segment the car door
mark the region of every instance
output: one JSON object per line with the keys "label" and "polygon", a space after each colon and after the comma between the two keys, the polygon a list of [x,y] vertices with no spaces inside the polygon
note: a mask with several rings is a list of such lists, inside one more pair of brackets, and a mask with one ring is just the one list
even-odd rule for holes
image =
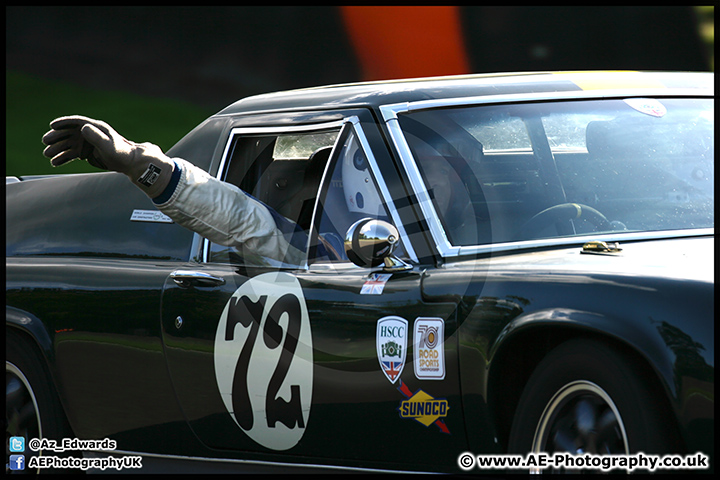
{"label": "car door", "polygon": [[302,262],[288,262],[288,258],[262,258],[244,246],[224,247],[206,242],[202,261],[172,273],[165,285],[162,310],[163,338],[168,366],[176,393],[190,425],[202,442],[213,448],[261,455],[270,452],[322,462],[369,465],[437,465],[439,456],[456,456],[465,443],[458,384],[455,306],[452,302],[428,302],[421,296],[421,283],[427,271],[411,264],[415,254],[404,229],[398,255],[407,261],[409,269],[360,268],[348,260],[342,247],[346,230],[356,221],[365,217],[400,223],[361,122],[362,114],[346,116],[342,121],[287,128],[234,129],[231,133],[219,176],[252,194],[274,211],[288,244],[306,252]]}
{"label": "car door", "polygon": [[[407,231],[399,215],[390,190],[392,168],[381,169],[380,164],[390,160],[386,152],[373,142],[376,125],[349,119],[351,126],[341,133],[326,173],[315,214],[314,232],[323,240],[311,241],[309,268],[296,274],[304,290],[312,325],[315,369],[313,413],[322,425],[308,430],[308,438],[315,444],[322,444],[324,452],[335,458],[353,459],[387,465],[402,464],[404,468],[418,468],[453,461],[466,443],[458,386],[455,302],[428,298],[422,294],[422,283],[431,271],[420,263]],[[337,258],[312,254],[312,245],[335,235],[345,238],[350,225],[368,218],[400,226],[402,242],[394,253],[411,268],[358,267],[344,256]]]}

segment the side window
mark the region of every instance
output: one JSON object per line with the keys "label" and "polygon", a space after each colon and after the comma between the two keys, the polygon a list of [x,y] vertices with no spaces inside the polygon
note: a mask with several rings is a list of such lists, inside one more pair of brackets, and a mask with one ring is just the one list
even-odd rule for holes
{"label": "side window", "polygon": [[[386,205],[380,193],[369,162],[367,153],[363,148],[358,135],[351,123],[347,123],[344,128],[337,143],[337,150],[332,157],[327,178],[322,188],[310,255],[312,262],[325,261],[347,261],[343,246],[345,236],[350,226],[357,221],[366,218],[381,219],[390,222]],[[402,255],[401,248],[395,254]]]}
{"label": "side window", "polygon": [[[340,130],[336,127],[304,132],[245,134],[238,132],[231,140],[226,157],[226,168],[222,180],[236,186],[266,206],[271,214],[280,233],[293,248],[303,251],[307,248],[307,236],[318,191],[324,170]],[[228,247],[210,243],[207,259],[211,262],[264,266],[293,266],[294,260],[290,265],[260,256],[245,248]]]}

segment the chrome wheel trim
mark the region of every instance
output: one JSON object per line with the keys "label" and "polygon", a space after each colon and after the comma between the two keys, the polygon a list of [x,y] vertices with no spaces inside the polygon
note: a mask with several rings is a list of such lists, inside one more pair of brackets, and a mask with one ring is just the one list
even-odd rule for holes
{"label": "chrome wheel trim", "polygon": [[[569,383],[558,390],[546,406],[539,420],[533,439],[531,453],[552,453],[563,451],[571,454],[588,453],[599,454],[608,453],[629,455],[629,450],[626,430],[621,416],[617,407],[610,396],[601,387],[589,381],[582,380]],[[588,440],[591,435],[597,434],[579,423],[591,423],[601,419],[596,416],[592,418],[588,418],[587,412],[577,412],[582,409],[586,410],[591,406],[598,406],[604,408],[602,419],[608,426],[612,425],[617,439],[621,445],[621,451],[598,451],[598,445],[593,442],[590,449],[583,448],[583,440]],[[560,441],[556,438],[551,439],[550,436],[559,434],[558,425],[564,422],[573,425],[578,435],[572,439],[568,438]],[[567,448],[569,440],[573,440],[574,447]],[[565,448],[556,448],[563,443],[565,443]],[[576,445],[578,440],[581,445]],[[538,470],[531,473],[539,473]]]}
{"label": "chrome wheel trim", "polygon": [[[8,418],[9,408],[17,406],[8,401],[9,388],[14,379],[20,382],[25,391],[24,393],[32,402],[32,407],[34,412],[35,420],[37,426],[38,438],[44,438],[42,428],[42,426],[38,404],[36,396],[28,380],[22,371],[14,364],[6,360],[6,445],[9,450],[10,436],[21,436],[25,437],[26,445],[26,458],[37,455],[42,455],[42,451],[34,452],[29,451],[28,447],[28,443],[31,439],[27,437],[27,429],[18,429],[17,421],[12,421]],[[9,465],[9,452],[6,463],[6,473],[8,473]],[[28,406],[30,402],[26,402]]]}

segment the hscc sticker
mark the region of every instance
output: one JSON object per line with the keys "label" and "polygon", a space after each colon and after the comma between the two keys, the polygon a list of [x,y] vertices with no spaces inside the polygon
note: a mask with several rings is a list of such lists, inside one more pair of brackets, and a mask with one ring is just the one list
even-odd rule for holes
{"label": "hscc sticker", "polygon": [[312,338],[308,312],[299,280],[283,271],[259,275],[247,281],[233,294],[222,313],[215,337],[214,359],[216,379],[223,402],[235,422],[252,440],[272,450],[287,450],[296,445],[302,437],[307,426],[311,407],[313,384],[313,359]]}
{"label": "hscc sticker", "polygon": [[408,330],[407,325],[407,320],[396,316],[389,316],[378,320],[376,335],[376,347],[378,357],[382,371],[391,383],[395,383],[400,376],[405,364],[407,345]]}

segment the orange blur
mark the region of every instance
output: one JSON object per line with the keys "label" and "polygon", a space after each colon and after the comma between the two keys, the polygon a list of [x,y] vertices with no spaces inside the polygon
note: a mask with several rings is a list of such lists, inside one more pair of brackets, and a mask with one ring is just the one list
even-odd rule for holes
{"label": "orange blur", "polygon": [[418,7],[394,6],[390,7],[376,6],[342,6],[340,8],[347,32],[361,66],[364,80],[376,80],[471,73],[462,33],[458,6],[438,6]]}

